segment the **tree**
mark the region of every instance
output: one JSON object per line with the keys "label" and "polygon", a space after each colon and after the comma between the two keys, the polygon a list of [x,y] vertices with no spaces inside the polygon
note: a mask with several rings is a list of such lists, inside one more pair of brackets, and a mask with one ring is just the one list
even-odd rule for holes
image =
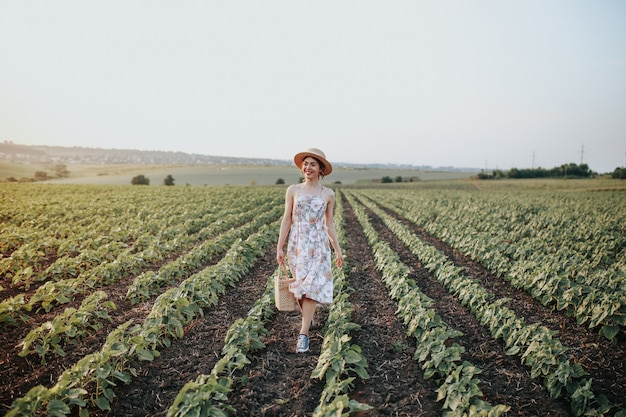
{"label": "tree", "polygon": [[547,170],[540,167],[531,169],[527,168],[520,169],[516,168],[512,168],[508,171],[494,170],[492,174],[488,174],[483,170],[475,177],[479,179],[488,179],[509,178],[513,179],[530,178],[566,178],[570,177],[574,178],[591,178],[598,175],[590,169],[587,164],[582,164],[578,165],[574,163],[569,163]]}
{"label": "tree", "polygon": [[60,177],[66,177],[69,175],[70,171],[68,170],[66,165],[62,164],[57,164],[54,166],[54,170],[57,176]]}
{"label": "tree", "polygon": [[132,178],[131,183],[133,185],[149,185],[150,182],[148,177],[147,177],[142,174],[141,174]]}
{"label": "tree", "polygon": [[384,183],[391,183],[393,182],[392,178],[388,176],[384,176],[383,178],[382,176],[381,182]]}
{"label": "tree", "polygon": [[619,179],[626,179],[626,168],[618,168],[620,167],[616,168],[612,174],[612,178]]}
{"label": "tree", "polygon": [[275,184],[277,185],[281,185],[285,184],[285,180],[282,178],[278,178],[280,179],[277,179]]}
{"label": "tree", "polygon": [[175,181],[172,175],[168,174],[164,179],[163,181],[163,185],[168,186],[173,186]]}

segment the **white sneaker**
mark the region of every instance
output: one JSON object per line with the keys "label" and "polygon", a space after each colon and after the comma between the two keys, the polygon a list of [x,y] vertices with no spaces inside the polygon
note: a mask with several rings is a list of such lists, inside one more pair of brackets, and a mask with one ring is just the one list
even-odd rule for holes
{"label": "white sneaker", "polygon": [[300,334],[298,338],[296,350],[297,353],[303,353],[309,351],[309,337],[303,334]]}

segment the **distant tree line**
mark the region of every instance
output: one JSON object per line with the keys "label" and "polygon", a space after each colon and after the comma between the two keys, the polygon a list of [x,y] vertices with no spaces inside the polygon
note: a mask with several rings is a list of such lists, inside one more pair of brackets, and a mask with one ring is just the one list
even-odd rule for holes
{"label": "distant tree line", "polygon": [[397,182],[395,183],[409,182],[413,182],[417,178],[413,177],[406,179],[401,176],[397,176],[393,179],[389,176],[383,176],[381,179],[381,183],[390,183]]}
{"label": "distant tree line", "polygon": [[41,170],[36,171],[32,178],[27,177],[23,177],[19,179],[14,177],[10,177],[6,178],[6,182],[25,182],[44,181],[53,178],[61,178],[68,177],[70,173],[66,165],[62,164],[57,164],[51,167],[53,172],[51,176],[47,171]]}
{"label": "distant tree line", "polygon": [[[150,181],[148,177],[142,174],[136,176],[131,179],[131,184],[134,185],[149,185]],[[175,185],[175,180],[171,174],[168,174],[164,179],[162,184],[166,186],[171,186]]]}
{"label": "distant tree line", "polygon": [[616,168],[612,174],[612,178],[619,179],[626,179],[626,168]]}
{"label": "distant tree line", "polygon": [[529,168],[523,169],[513,168],[507,171],[499,170],[493,170],[490,174],[482,170],[477,176],[478,179],[493,179],[510,178],[514,179],[543,178],[589,178],[596,177],[598,174],[590,169],[587,164],[581,164],[569,163],[551,169],[537,168]]}

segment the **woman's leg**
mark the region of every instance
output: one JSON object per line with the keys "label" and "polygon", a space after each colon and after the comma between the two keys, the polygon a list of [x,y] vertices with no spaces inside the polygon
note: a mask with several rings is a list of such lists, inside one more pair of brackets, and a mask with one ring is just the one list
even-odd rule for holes
{"label": "woman's leg", "polygon": [[311,323],[315,313],[317,304],[315,300],[307,298],[304,294],[301,301],[302,319],[300,333],[308,336]]}

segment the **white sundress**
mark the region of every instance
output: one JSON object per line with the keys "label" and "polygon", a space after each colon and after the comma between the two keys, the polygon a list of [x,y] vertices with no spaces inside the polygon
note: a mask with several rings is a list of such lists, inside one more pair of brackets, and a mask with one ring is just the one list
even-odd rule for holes
{"label": "white sundress", "polygon": [[325,305],[331,303],[333,298],[333,281],[331,261],[331,247],[325,223],[326,201],[321,195],[302,195],[296,194],[292,215],[292,225],[290,231],[288,245],[288,258],[289,266],[295,280],[290,286],[290,290],[297,299],[301,299],[303,295]]}

